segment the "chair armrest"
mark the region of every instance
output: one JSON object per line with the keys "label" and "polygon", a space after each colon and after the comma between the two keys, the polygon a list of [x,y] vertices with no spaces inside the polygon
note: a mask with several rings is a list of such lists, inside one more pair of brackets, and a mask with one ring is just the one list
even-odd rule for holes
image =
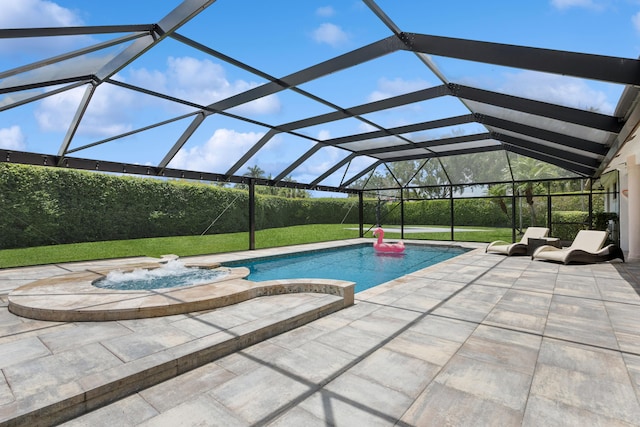
{"label": "chair armrest", "polygon": [[489,248],[493,246],[500,245],[509,245],[512,243],[501,240],[497,240],[492,242],[485,248],[485,254]]}
{"label": "chair armrest", "polygon": [[558,248],[554,246],[550,245],[545,245],[538,247],[532,255],[531,259],[533,259],[539,254],[542,252],[549,251],[558,251],[563,250],[562,248]]}

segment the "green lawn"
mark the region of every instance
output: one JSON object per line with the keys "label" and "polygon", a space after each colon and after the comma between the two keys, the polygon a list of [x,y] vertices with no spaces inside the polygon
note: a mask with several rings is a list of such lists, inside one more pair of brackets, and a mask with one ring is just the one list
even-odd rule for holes
{"label": "green lawn", "polygon": [[[69,244],[16,249],[0,250],[0,268],[36,265],[89,260],[139,256],[157,257],[167,254],[186,256],[247,250],[249,246],[249,234],[245,232],[218,235],[168,237]],[[262,248],[354,238],[358,238],[358,224],[323,224],[288,227],[256,231],[255,248]],[[486,231],[455,231],[455,241],[489,242],[498,239],[511,241],[511,229],[486,229]],[[433,233],[405,233],[405,239],[450,240],[450,228],[442,227],[444,231]],[[386,233],[385,238],[399,239],[400,233]],[[466,227],[474,230],[480,227]],[[371,237],[370,231],[365,237]],[[366,231],[370,226],[364,226]]]}

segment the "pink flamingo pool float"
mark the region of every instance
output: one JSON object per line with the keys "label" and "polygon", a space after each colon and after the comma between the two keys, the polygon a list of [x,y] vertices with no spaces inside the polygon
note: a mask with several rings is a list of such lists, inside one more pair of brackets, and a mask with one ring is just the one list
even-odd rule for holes
{"label": "pink flamingo pool float", "polygon": [[392,253],[401,253],[405,251],[405,246],[403,242],[399,241],[396,243],[384,243],[383,240],[384,236],[384,232],[382,228],[376,228],[373,233],[373,236],[377,236],[377,241],[373,245],[375,252]]}

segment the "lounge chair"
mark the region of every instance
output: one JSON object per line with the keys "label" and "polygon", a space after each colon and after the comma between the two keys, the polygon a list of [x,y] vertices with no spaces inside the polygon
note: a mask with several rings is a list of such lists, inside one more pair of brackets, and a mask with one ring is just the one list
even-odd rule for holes
{"label": "lounge chair", "polygon": [[603,247],[607,239],[607,232],[595,230],[580,230],[572,243],[569,247],[560,249],[552,246],[546,245],[540,247],[532,254],[532,259],[539,259],[560,262],[567,264],[571,262],[582,263],[595,263],[607,261],[619,258],[624,262],[624,255],[621,249],[617,246],[613,244]]}
{"label": "lounge chair", "polygon": [[498,240],[491,243],[486,247],[485,252],[493,252],[510,256],[513,255],[527,255],[528,238],[543,238],[547,236],[549,229],[544,227],[528,227],[519,242],[513,243],[509,243],[505,241]]}

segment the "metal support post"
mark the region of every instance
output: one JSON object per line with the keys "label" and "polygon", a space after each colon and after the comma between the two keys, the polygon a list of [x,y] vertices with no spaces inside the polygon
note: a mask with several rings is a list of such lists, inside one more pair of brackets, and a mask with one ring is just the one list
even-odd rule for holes
{"label": "metal support post", "polygon": [[359,207],[358,213],[359,219],[359,236],[360,238],[364,237],[364,206],[363,195],[363,191],[358,191]]}
{"label": "metal support post", "polygon": [[251,178],[249,181],[249,249],[254,251],[255,247],[255,232],[256,228],[255,217],[255,179]]}

